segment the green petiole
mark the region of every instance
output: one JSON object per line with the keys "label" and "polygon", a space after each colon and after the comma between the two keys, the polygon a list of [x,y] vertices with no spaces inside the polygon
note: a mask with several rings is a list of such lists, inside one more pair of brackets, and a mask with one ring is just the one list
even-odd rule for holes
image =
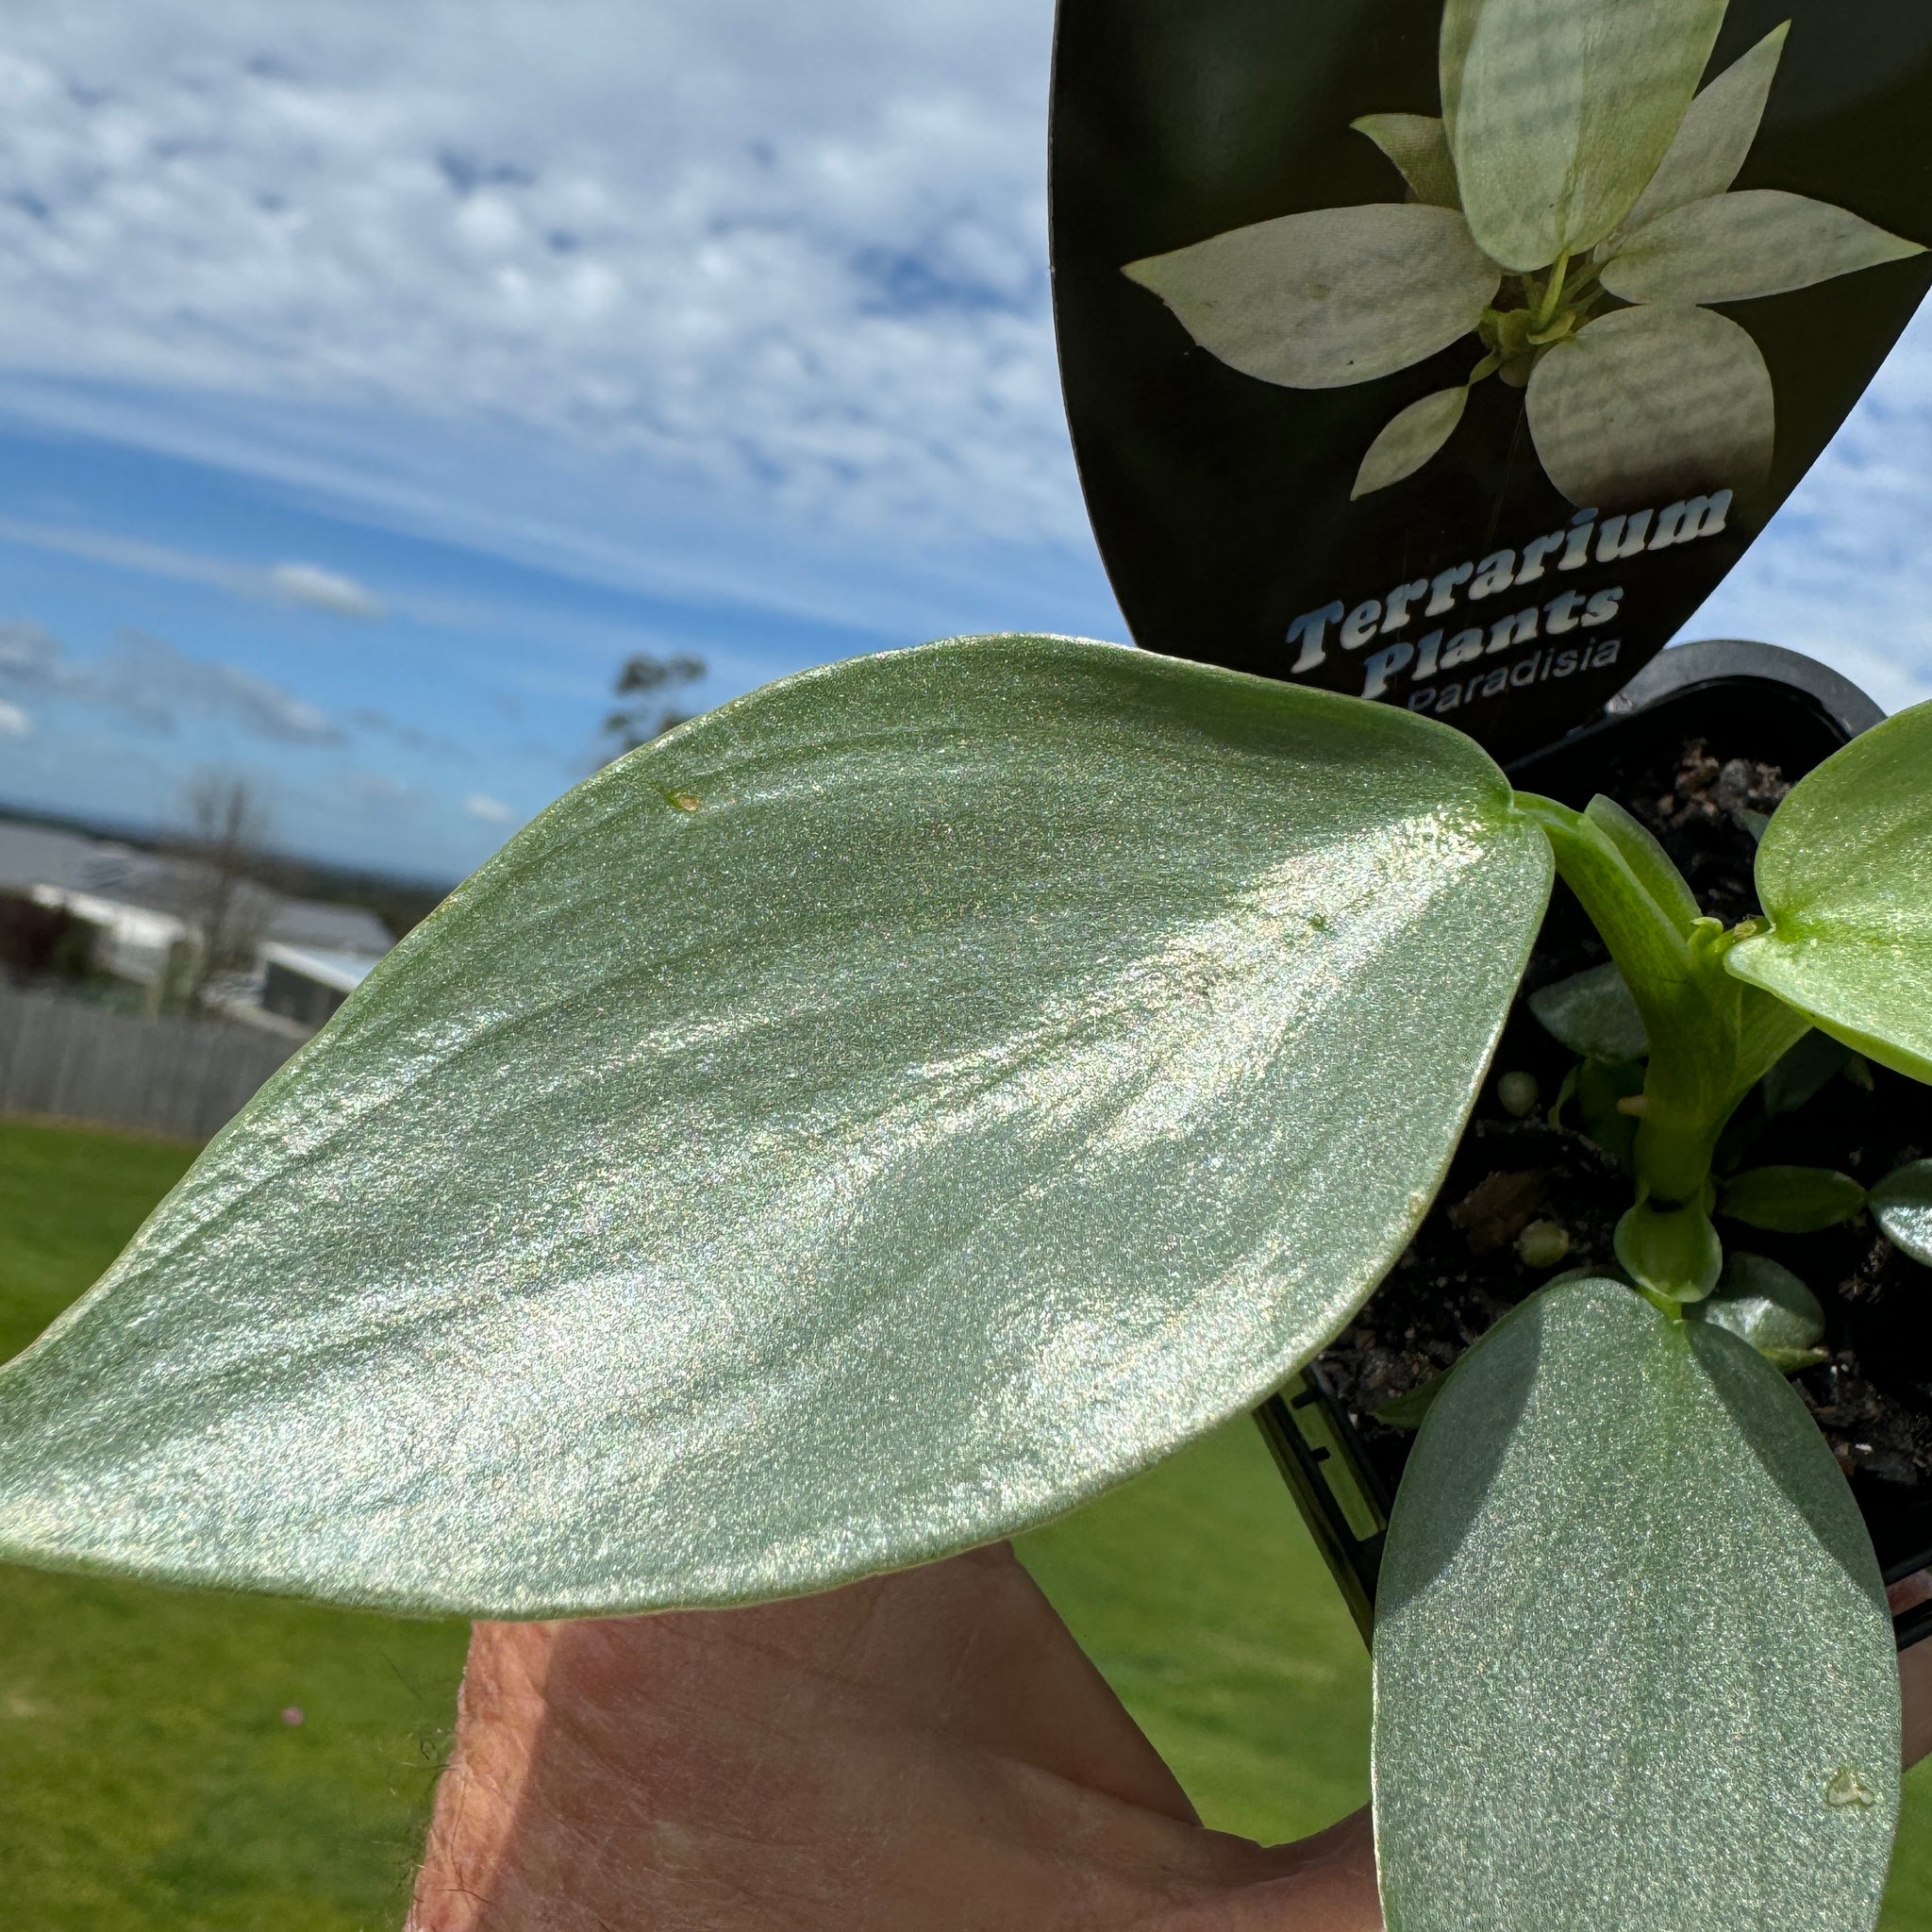
{"label": "green petiole", "polygon": [[1758,927],[1753,921],[1731,931],[1702,914],[1689,887],[1657,841],[1626,812],[1601,797],[1581,812],[1535,794],[1518,794],[1516,806],[1549,836],[1559,875],[1576,894],[1609,951],[1644,1021],[1650,1048],[1642,1092],[1623,1105],[1638,1123],[1630,1156],[1638,1197],[1617,1231],[1618,1258],[1653,1300],[1674,1307],[1704,1299],[1716,1284],[1723,1250],[1710,1221],[1712,1159],[1720,1138],[1739,1105],[1809,1026],[1803,1015],[1727,972],[1724,956]]}

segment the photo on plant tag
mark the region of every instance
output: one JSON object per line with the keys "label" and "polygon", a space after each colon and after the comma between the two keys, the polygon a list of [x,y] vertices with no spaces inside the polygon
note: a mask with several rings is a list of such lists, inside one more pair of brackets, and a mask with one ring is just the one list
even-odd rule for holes
{"label": "photo on plant tag", "polygon": [[1441,25],[1441,117],[1374,112],[1350,125],[1384,153],[1407,189],[1404,201],[1285,216],[1125,266],[1127,276],[1161,296],[1200,346],[1249,375],[1293,389],[1325,389],[1376,380],[1474,335],[1483,349],[1465,380],[1402,408],[1365,453],[1351,493],[1357,497],[1404,480],[1434,458],[1461,423],[1472,386],[1492,378],[1524,391],[1534,450],[1552,482],[1576,506],[1625,510],[1645,498],[1697,489],[1744,491],[1762,483],[1770,469],[1776,414],[1771,376],[1749,332],[1716,307],[1796,290],[1924,252],[1843,208],[1781,189],[1736,190],[1786,50],[1790,20],[1698,89],[1727,0],[1657,0],[1596,19],[1591,8],[1503,8],[1449,0]]}

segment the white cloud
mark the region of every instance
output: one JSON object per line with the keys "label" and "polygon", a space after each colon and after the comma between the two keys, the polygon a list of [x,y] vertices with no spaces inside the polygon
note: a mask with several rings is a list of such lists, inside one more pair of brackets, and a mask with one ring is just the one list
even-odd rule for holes
{"label": "white cloud", "polygon": [[289,602],[357,619],[373,620],[382,615],[382,604],[364,586],[347,575],[308,563],[292,562],[276,565],[266,574],[267,582],[277,595]]}
{"label": "white cloud", "polygon": [[471,817],[486,824],[503,824],[514,822],[519,816],[514,808],[500,800],[486,794],[472,792],[463,801],[464,810]]}
{"label": "white cloud", "polygon": [[847,0],[831,9],[777,8],[765,0],[569,0],[542,8],[447,0],[353,0],[298,12],[266,0],[154,9],[134,0],[23,0],[0,29],[0,240],[10,267],[0,299],[0,341],[16,369],[512,423],[850,528],[1057,542],[1085,534],[1058,407],[1044,269],[1044,104],[1051,10],[1037,0]]}
{"label": "white cloud", "polygon": [[208,585],[241,595],[297,604],[358,619],[374,619],[383,614],[380,599],[354,578],[311,563],[291,562],[261,570],[160,544],[107,532],[0,517],[0,541],[165,577]]}
{"label": "white cloud", "polygon": [[0,700],[0,737],[26,738],[32,729],[29,714],[21,707]]}

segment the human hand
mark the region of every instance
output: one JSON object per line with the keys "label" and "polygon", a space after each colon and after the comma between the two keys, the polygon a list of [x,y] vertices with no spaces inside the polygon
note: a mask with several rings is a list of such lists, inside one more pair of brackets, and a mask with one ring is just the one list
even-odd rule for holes
{"label": "human hand", "polygon": [[[1266,1849],[1203,1828],[1180,1788],[1006,1545],[808,1599],[749,1609],[570,1624],[476,1626],[455,1753],[441,1790],[408,1932],[1376,1932],[1380,1923],[1366,1812],[1300,1843]],[[1932,1749],[1932,1641],[1905,1657],[1907,1762]],[[1924,1575],[1893,1588],[1895,1609],[1932,1594]]]}
{"label": "human hand", "polygon": [[409,1932],[1374,1932],[1380,1924],[1366,1813],[1305,1842],[1268,1850],[1201,1827],[1184,1792],[1016,1559],[1004,1544],[820,1596],[756,1608],[573,1624],[476,1626],[454,1754],[441,1789]]}

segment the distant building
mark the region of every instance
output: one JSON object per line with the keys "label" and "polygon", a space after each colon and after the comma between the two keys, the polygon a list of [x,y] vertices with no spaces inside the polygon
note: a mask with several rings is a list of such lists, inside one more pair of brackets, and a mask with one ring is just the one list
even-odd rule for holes
{"label": "distant building", "polygon": [[375,958],[350,952],[311,950],[272,942],[261,950],[262,972],[259,1006],[266,1012],[314,1031],[324,1024],[377,963]]}
{"label": "distant building", "polygon": [[26,888],[25,896],[35,905],[69,914],[72,920],[93,930],[88,953],[89,962],[97,972],[144,987],[165,981],[178,948],[192,941],[189,924],[178,915],[54,884],[37,881]]}
{"label": "distant building", "polygon": [[[202,939],[194,908],[208,903],[211,869],[192,858],[148,853],[115,841],[0,819],[0,899],[85,936],[85,962],[89,973],[141,991],[151,1009],[168,1005],[190,979]],[[254,880],[241,880],[232,889],[246,930],[255,939],[253,970],[228,975],[207,995],[231,1016],[283,1031],[318,1027],[395,941],[382,921],[363,908],[289,898]],[[62,955],[71,969],[74,947]]]}

